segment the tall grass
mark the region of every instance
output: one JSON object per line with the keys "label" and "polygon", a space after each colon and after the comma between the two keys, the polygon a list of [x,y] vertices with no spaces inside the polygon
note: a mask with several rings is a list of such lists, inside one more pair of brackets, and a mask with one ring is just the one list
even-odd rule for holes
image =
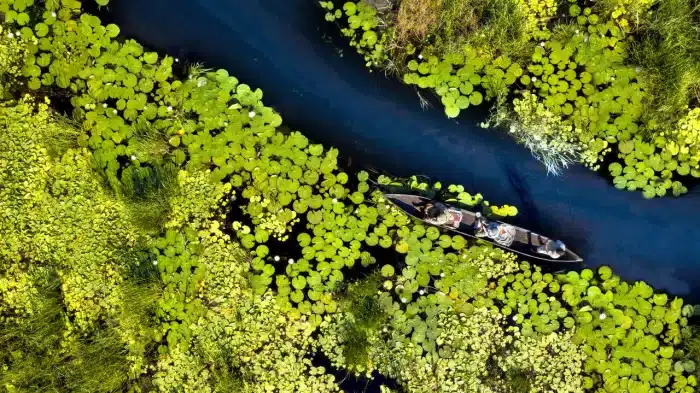
{"label": "tall grass", "polygon": [[352,314],[358,326],[364,329],[376,329],[383,324],[387,317],[377,299],[377,292],[381,285],[381,277],[378,273],[374,273],[366,278],[350,285],[347,290],[343,298],[343,308]]}
{"label": "tall grass", "polygon": [[691,335],[684,340],[684,349],[686,354],[686,358],[694,362],[695,364],[695,373],[696,378],[700,378],[700,326],[696,325],[691,327]]}
{"label": "tall grass", "polygon": [[160,159],[171,151],[171,146],[168,144],[166,135],[147,123],[137,123],[132,127],[133,135],[128,144],[133,150],[138,159],[143,162],[147,162]]}
{"label": "tall grass", "polygon": [[400,4],[396,17],[396,40],[402,44],[410,42],[421,42],[426,39],[429,33],[435,29],[435,24],[439,22],[441,0],[403,0]]}
{"label": "tall grass", "polygon": [[74,149],[79,147],[78,139],[80,135],[83,135],[79,122],[68,117],[55,114],[52,114],[53,118],[51,122],[41,129],[44,134],[44,145],[51,156],[55,158],[60,158],[70,149]]}
{"label": "tall grass", "polygon": [[678,119],[686,113],[685,108],[688,104],[692,107],[700,105],[700,3],[696,0],[664,0],[656,3],[647,19],[643,20],[636,34],[636,39],[630,45],[630,59],[641,67],[650,93],[648,104],[649,108],[645,113],[649,114],[649,120],[655,120],[661,127],[672,127]]}
{"label": "tall grass", "polygon": [[439,57],[452,53],[460,53],[465,43],[494,55],[507,54],[516,61],[529,57],[533,46],[524,34],[525,16],[515,0],[402,0],[396,15],[395,36],[399,47],[404,47],[409,42],[419,47],[430,46],[434,54]]}
{"label": "tall grass", "polygon": [[365,366],[369,359],[369,348],[368,333],[379,328],[386,321],[387,317],[377,299],[377,292],[381,285],[381,277],[377,272],[364,279],[350,285],[343,295],[341,300],[342,308],[353,316],[353,320],[346,322],[343,328],[343,355],[348,366]]}
{"label": "tall grass", "polygon": [[112,330],[100,330],[71,342],[64,341],[65,325],[63,309],[56,282],[52,286],[44,288],[38,312],[19,322],[8,322],[0,324],[0,361],[8,368],[0,374],[0,386],[7,387],[12,385],[17,391],[28,392],[118,392],[126,381],[128,369],[124,348],[117,334]]}
{"label": "tall grass", "polygon": [[119,188],[120,193],[127,198],[130,215],[135,225],[144,230],[154,233],[160,232],[170,210],[169,197],[176,185],[177,168],[174,164],[157,161],[148,166],[137,167],[133,166],[128,167],[122,171]]}
{"label": "tall grass", "polygon": [[238,366],[240,359],[234,359],[234,355],[231,349],[222,344],[215,352],[211,354],[213,358],[213,364],[210,368],[215,386],[215,391],[220,392],[235,393],[245,391],[245,379]]}
{"label": "tall grass", "polygon": [[[60,280],[56,274],[49,274],[45,278],[36,302],[36,312],[20,320],[16,319],[0,322],[0,364],[7,366],[0,374],[0,387],[21,392],[56,392],[107,393],[123,391],[125,387],[137,385],[147,386],[147,377],[130,380],[128,350],[120,331],[144,331],[144,327],[154,327],[153,308],[160,293],[158,284],[127,281],[122,288],[124,304],[121,314],[104,322],[94,330],[81,334],[67,330],[68,315],[64,311]],[[134,335],[133,339],[140,342],[144,350],[144,357],[150,352],[155,353],[150,334],[140,336]]]}
{"label": "tall grass", "polygon": [[529,377],[525,371],[511,371],[506,374],[506,385],[509,390],[508,391],[512,393],[529,393],[531,384]]}

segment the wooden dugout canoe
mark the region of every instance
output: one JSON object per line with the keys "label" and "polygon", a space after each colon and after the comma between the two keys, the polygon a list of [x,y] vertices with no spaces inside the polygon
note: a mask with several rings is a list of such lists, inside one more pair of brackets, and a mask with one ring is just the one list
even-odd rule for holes
{"label": "wooden dugout canoe", "polygon": [[477,236],[477,229],[474,225],[477,220],[477,213],[447,205],[448,211],[453,214],[454,221],[442,225],[432,222],[424,217],[418,206],[433,200],[425,197],[408,194],[383,194],[386,199],[409,215],[429,225],[435,226],[458,233],[462,235],[488,242],[507,250],[538,260],[550,262],[559,262],[576,263],[583,262],[582,258],[567,248],[564,254],[560,258],[555,258],[537,251],[538,247],[545,245],[550,238],[530,231],[529,230],[498,221],[489,219],[489,222],[508,225],[511,231],[514,230],[512,243],[507,246],[500,244],[492,238]]}

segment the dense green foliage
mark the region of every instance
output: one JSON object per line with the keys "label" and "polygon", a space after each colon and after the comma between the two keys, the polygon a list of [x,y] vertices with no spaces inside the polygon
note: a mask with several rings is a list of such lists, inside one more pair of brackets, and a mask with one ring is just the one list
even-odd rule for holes
{"label": "dense green foliage", "polygon": [[572,1],[560,6],[551,1],[496,1],[402,0],[394,11],[379,15],[369,4],[348,2],[338,11],[330,1],[320,2],[327,11],[326,20],[341,20],[343,33],[368,61],[367,66],[387,68],[399,74],[405,83],[431,90],[440,97],[447,117],[457,117],[460,111],[488,100],[495,100],[495,114],[484,126],[500,126],[506,129],[552,172],[559,173],[571,163],[580,162],[597,171],[605,160],[616,188],[642,191],[645,198],[686,193],[683,178],[700,177],[700,128],[698,124],[700,44],[697,27],[700,16],[698,6],[692,0],[663,0],[651,9],[652,1],[613,0],[590,3]]}
{"label": "dense green foliage", "polygon": [[[407,392],[526,391],[692,392],[696,384],[697,337],[687,321],[694,309],[641,283],[624,283],[607,268],[562,274],[547,273],[507,252],[414,222],[384,199],[374,184],[402,186],[428,195],[440,192],[447,201],[480,208],[487,215],[510,216],[517,214],[515,206],[494,206],[456,185],[429,184],[415,177],[401,180],[338,168],[338,150],[310,142],[301,132],[280,130],[281,117],[261,102],[262,93],[243,84],[223,70],[208,72],[194,66],[181,81],[170,71],[176,59],[145,51],[137,42],[119,40],[119,29],[82,12],[78,0],[35,4],[30,0],[1,0],[0,10],[5,16],[0,49],[2,100],[0,107],[0,365],[0,390],[10,392],[339,392],[341,383],[315,359],[322,352],[334,366],[358,374],[383,373]],[[61,100],[74,108],[71,121],[58,115],[49,105]]]}

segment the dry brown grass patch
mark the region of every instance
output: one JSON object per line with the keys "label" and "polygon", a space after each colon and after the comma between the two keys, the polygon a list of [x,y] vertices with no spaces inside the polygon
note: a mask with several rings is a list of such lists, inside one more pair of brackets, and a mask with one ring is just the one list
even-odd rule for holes
{"label": "dry brown grass patch", "polygon": [[424,40],[429,32],[432,30],[439,21],[441,12],[442,0],[402,0],[397,14],[396,27],[396,39],[400,45],[410,42],[419,42]]}

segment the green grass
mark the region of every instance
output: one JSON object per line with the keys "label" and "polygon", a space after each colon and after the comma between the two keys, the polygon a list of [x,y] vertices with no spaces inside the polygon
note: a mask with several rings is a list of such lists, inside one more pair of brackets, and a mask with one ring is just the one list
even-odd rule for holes
{"label": "green grass", "polygon": [[[490,386],[495,391],[506,393],[529,393],[531,390],[531,383],[530,376],[526,370],[515,369],[504,372],[492,358],[487,362],[487,367],[489,370],[489,374],[485,380],[486,385]],[[506,352],[502,351],[499,356],[508,356]]]}
{"label": "green grass", "polygon": [[[147,378],[130,379],[126,347],[117,331],[118,327],[139,330],[149,327],[153,328],[153,308],[160,293],[158,283],[136,283],[131,280],[123,283],[124,305],[123,311],[116,319],[104,321],[94,330],[67,340],[66,319],[62,297],[60,280],[56,274],[48,274],[40,281],[45,281],[36,300],[37,312],[21,319],[9,320],[0,323],[0,364],[6,365],[7,369],[0,373],[0,386],[6,389],[11,385],[17,392],[61,392],[108,393],[122,391],[127,387],[136,385],[147,386]],[[142,344],[146,356],[148,351],[155,353],[150,336],[133,337]]]}
{"label": "green grass", "polygon": [[354,316],[357,325],[364,329],[376,329],[383,324],[386,319],[386,315],[377,300],[377,292],[380,288],[381,284],[381,278],[379,274],[375,273],[360,281],[350,285],[343,299],[344,308]]}
{"label": "green grass", "polygon": [[[685,107],[689,105],[692,107],[700,104],[700,4],[694,0],[665,0],[658,3],[636,33],[636,39],[630,46],[630,60],[641,67],[650,92],[649,109],[644,112],[650,114],[649,120],[654,120],[662,129],[672,127],[678,119],[686,113]],[[653,121],[649,128],[654,129]]]}
{"label": "green grass", "polygon": [[8,370],[0,374],[0,387],[14,386],[20,392],[118,392],[126,382],[128,367],[123,346],[113,330],[99,330],[63,348],[65,330],[63,309],[57,288],[53,287],[45,290],[37,313],[22,321],[3,323],[0,327],[0,345],[3,349],[0,362],[8,366]]}
{"label": "green grass", "polygon": [[700,326],[692,326],[691,331],[691,335],[684,340],[684,348],[687,360],[692,360],[695,364],[696,368],[694,374],[696,378],[700,378]]}
{"label": "green grass", "polygon": [[460,50],[465,43],[478,48],[498,48],[498,54],[506,54],[517,60],[530,55],[532,45],[527,42],[524,35],[525,18],[514,0],[444,0],[441,15],[441,27],[437,34],[436,46],[446,53],[454,53]]}
{"label": "green grass", "polygon": [[161,158],[170,152],[171,147],[167,141],[166,135],[156,129],[149,124],[138,123],[133,126],[133,136],[128,145],[133,149],[135,155],[140,161],[144,162],[156,160]]}
{"label": "green grass", "polygon": [[345,327],[344,332],[344,342],[342,348],[343,355],[345,359],[346,364],[350,367],[366,366],[369,359],[369,344],[366,331],[357,324],[348,323]]}
{"label": "green grass", "polygon": [[135,225],[146,231],[156,234],[161,231],[170,209],[169,197],[176,186],[177,169],[173,164],[167,163],[155,162],[148,166],[136,167],[131,165],[122,172],[119,188],[119,193],[127,198],[130,215]]}
{"label": "green grass", "polygon": [[507,383],[510,393],[526,393],[530,392],[530,381],[528,375],[523,371],[515,371],[507,373],[506,378]]}
{"label": "green grass", "polygon": [[225,346],[221,346],[217,352],[213,353],[213,367],[209,367],[214,381],[215,391],[220,392],[235,393],[245,391],[245,382],[244,377],[240,371],[236,366],[240,361],[234,358],[234,354],[231,349]]}
{"label": "green grass", "polygon": [[44,128],[44,145],[47,149],[50,155],[55,158],[59,158],[63,156],[68,149],[72,149],[79,148],[78,139],[83,133],[79,126],[78,122],[64,116],[54,115],[55,122],[50,122],[49,126]]}
{"label": "green grass", "polygon": [[384,325],[387,317],[377,300],[377,292],[381,286],[381,277],[377,272],[350,285],[341,298],[342,308],[353,316],[354,320],[345,324],[343,330],[343,342],[342,351],[347,365],[351,367],[356,366],[366,366],[369,356],[368,332],[375,330]]}

